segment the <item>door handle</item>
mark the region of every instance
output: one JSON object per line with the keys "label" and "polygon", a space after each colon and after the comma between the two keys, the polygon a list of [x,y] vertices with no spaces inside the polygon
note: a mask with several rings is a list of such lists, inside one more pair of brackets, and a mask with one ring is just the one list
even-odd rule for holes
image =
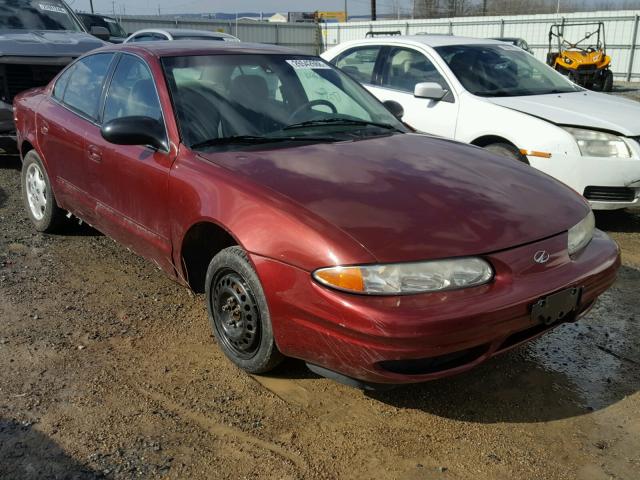
{"label": "door handle", "polygon": [[40,130],[41,134],[45,135],[47,134],[49,130],[49,126],[47,122],[46,121],[42,121],[40,128]]}
{"label": "door handle", "polygon": [[102,158],[101,150],[96,145],[90,144],[87,149],[89,159],[95,162],[101,162]]}

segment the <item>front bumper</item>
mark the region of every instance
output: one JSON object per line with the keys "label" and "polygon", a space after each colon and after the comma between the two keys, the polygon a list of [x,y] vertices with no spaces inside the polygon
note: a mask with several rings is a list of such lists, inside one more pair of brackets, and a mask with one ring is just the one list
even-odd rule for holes
{"label": "front bumper", "polygon": [[15,127],[13,116],[13,106],[4,102],[0,101],[0,154],[17,154]]}
{"label": "front bumper", "polygon": [[631,191],[631,197],[623,201],[615,199],[615,195],[609,200],[588,199],[593,210],[612,210],[640,206],[640,149],[635,144],[632,149],[635,158],[605,158],[574,156],[555,154],[549,158],[527,157],[532,166],[561,181],[582,195],[591,187],[601,189],[609,187],[623,187]]}
{"label": "front bumper", "polygon": [[[557,291],[575,286],[584,288],[577,313],[564,321],[575,320],[592,306],[597,297],[614,282],[620,263],[618,246],[599,230],[590,244],[573,259],[569,259],[566,250],[566,233],[539,242],[485,256],[496,270],[496,277],[491,284],[464,290],[418,295],[383,297],[352,295],[331,290],[316,284],[307,272],[272,259],[251,254],[267,298],[277,345],[284,354],[364,382],[395,384],[420,382],[463,372],[497,354],[542,334],[550,328],[530,319],[530,306],[540,298]],[[541,249],[553,252],[547,265],[539,265],[532,261],[534,253]]]}

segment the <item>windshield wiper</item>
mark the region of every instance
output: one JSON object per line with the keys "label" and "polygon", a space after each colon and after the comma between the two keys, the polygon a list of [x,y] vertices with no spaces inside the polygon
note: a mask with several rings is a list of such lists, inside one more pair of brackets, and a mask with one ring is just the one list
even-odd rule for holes
{"label": "windshield wiper", "polygon": [[399,128],[389,124],[360,120],[337,118],[327,118],[325,119],[318,119],[306,121],[289,125],[283,128],[282,130],[289,130],[303,128],[310,126],[339,125],[373,126],[375,127],[402,132]]}
{"label": "windshield wiper", "polygon": [[252,145],[292,141],[307,141],[311,142],[318,141],[335,141],[336,139],[332,137],[291,136],[263,136],[241,135],[236,135],[227,137],[208,139],[191,145],[191,149],[197,149],[215,146],[230,145]]}

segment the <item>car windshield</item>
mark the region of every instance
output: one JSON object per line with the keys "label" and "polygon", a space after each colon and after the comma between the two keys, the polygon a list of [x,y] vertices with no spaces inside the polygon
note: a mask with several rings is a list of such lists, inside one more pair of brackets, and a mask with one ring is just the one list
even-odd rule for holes
{"label": "car windshield", "polygon": [[73,16],[65,4],[58,0],[0,0],[0,29],[51,30],[83,31],[83,29]]}
{"label": "car windshield", "polygon": [[518,47],[507,44],[503,45],[457,45],[436,47],[436,49],[465,88],[473,94],[486,97],[520,96],[574,92],[582,90],[566,78]]}
{"label": "car windshield", "polygon": [[321,59],[309,56],[273,54],[223,54],[195,56],[167,57],[163,59],[163,65],[170,87],[183,141],[193,149],[287,140],[332,141],[383,135],[408,131],[387,109],[352,79]]}
{"label": "car windshield", "polygon": [[126,37],[127,35],[120,25],[116,20],[104,16],[104,20],[106,27],[109,31],[111,36],[116,37]]}
{"label": "car windshield", "polygon": [[224,41],[224,38],[222,36],[200,35],[189,34],[185,35],[179,35],[173,34],[173,40],[205,40],[220,41]]}

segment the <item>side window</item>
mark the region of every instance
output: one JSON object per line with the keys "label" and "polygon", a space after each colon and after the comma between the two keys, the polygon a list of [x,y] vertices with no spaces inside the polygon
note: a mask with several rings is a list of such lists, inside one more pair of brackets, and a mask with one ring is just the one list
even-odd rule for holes
{"label": "side window", "polygon": [[381,47],[376,46],[370,47],[360,47],[348,50],[338,57],[337,61],[335,61],[335,65],[350,75],[359,82],[368,84],[371,83],[376,62]]}
{"label": "side window", "polygon": [[130,40],[128,41],[133,42],[138,42],[151,41],[155,40],[153,34],[149,33],[144,33],[134,37]]}
{"label": "side window", "polygon": [[72,66],[65,71],[58,79],[54,87],[53,93],[53,97],[57,99],[62,101],[64,93],[70,77],[72,73],[76,66]]}
{"label": "side window", "polygon": [[98,110],[103,86],[113,55],[109,53],[97,54],[86,57],[76,63],[70,76],[64,93],[63,102],[69,106],[93,119],[97,119],[98,115]]}
{"label": "side window", "polygon": [[440,84],[446,90],[451,90],[446,82],[429,59],[421,53],[414,50],[402,48],[398,48],[391,51],[385,69],[382,86],[406,92],[413,93],[415,84],[425,82],[432,82]]}
{"label": "side window", "polygon": [[160,120],[162,119],[160,104],[150,70],[142,60],[134,56],[125,54],[121,58],[116,68],[107,92],[103,117],[103,123],[116,118],[132,116],[145,116]]}

